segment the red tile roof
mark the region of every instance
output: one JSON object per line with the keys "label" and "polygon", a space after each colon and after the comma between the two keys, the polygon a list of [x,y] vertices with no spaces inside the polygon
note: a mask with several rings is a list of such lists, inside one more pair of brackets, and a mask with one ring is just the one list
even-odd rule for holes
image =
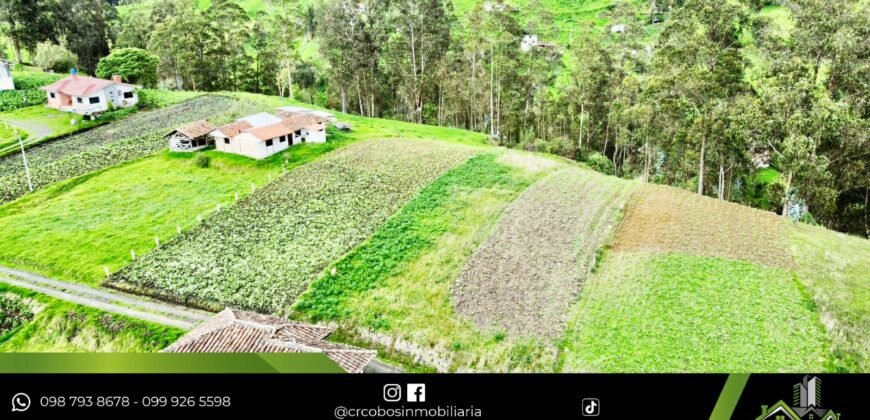
{"label": "red tile roof", "polygon": [[134,86],[126,83],[117,83],[113,81],[85,76],[71,75],[63,79],[41,88],[42,90],[50,92],[60,93],[72,96],[85,96],[102,90],[109,86],[117,84],[125,86]]}
{"label": "red tile roof", "polygon": [[293,133],[295,131],[283,123],[279,122],[279,123],[272,124],[248,130],[247,132],[260,140],[269,140]]}
{"label": "red tile roof", "polygon": [[362,349],[338,343],[328,342],[324,339],[334,330],[328,327],[294,322],[280,318],[226,308],[216,316],[192,330],[176,342],[165,349],[165,352],[195,353],[228,352],[263,353],[300,353],[323,352],[347,372],[354,373],[362,373],[364,369],[376,356],[376,351]]}
{"label": "red tile roof", "polygon": [[227,124],[217,128],[220,131],[225,135],[230,138],[234,137],[243,132],[253,127],[252,125],[246,121],[242,120]]}

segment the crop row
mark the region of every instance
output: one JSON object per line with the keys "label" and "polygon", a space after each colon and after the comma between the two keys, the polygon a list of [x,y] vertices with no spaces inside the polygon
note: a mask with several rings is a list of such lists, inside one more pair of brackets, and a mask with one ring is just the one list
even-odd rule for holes
{"label": "crop row", "polygon": [[[192,121],[213,116],[224,112],[234,101],[226,97],[209,96],[194,99],[171,107],[149,112],[139,113],[120,121],[33,147],[27,150],[26,155],[34,189],[130,160],[146,156],[159,150],[164,146],[161,136],[169,129]],[[17,153],[0,159],[0,203],[13,200],[28,192],[28,183],[21,154]]]}
{"label": "crop row", "polygon": [[513,336],[555,339],[562,334],[569,306],[574,302],[619,211],[630,195],[633,184],[587,171],[572,168],[555,172],[527,189],[504,213],[496,230],[475,252],[465,267],[453,291],[457,311],[473,321],[480,329],[505,331]]}
{"label": "crop row", "polygon": [[215,303],[268,312],[285,310],[326,267],[366,239],[419,190],[444,172],[468,158],[474,151],[465,147],[423,141],[377,140],[352,145],[289,173],[230,208],[221,212],[197,229],[185,233],[116,273],[107,285],[162,296],[169,296],[186,303]]}

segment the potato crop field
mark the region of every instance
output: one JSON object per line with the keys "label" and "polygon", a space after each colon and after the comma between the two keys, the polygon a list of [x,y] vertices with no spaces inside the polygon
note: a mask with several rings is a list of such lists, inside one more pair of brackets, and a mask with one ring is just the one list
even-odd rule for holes
{"label": "potato crop field", "polygon": [[114,275],[109,285],[167,296],[190,303],[216,303],[265,312],[279,312],[285,310],[325,268],[367,238],[418,191],[446,171],[472,156],[476,149],[435,142],[391,140],[373,140],[348,146],[292,171],[233,206],[217,214],[200,227],[185,233],[133,263]]}
{"label": "potato crop field", "polygon": [[[162,135],[170,129],[199,119],[211,117],[225,112],[235,100],[220,96],[204,96],[173,106],[149,112],[139,113],[120,121],[33,147],[25,151],[32,178],[33,188],[37,189],[66,179],[149,155],[165,147],[165,142]],[[29,189],[21,154],[17,153],[0,159],[0,203],[13,200],[27,193]]]}
{"label": "potato crop field", "polygon": [[505,212],[495,232],[474,254],[461,274],[453,293],[457,311],[467,317],[483,330],[502,330],[514,336],[554,339],[561,335],[567,310],[575,300],[586,277],[593,265],[598,251],[633,189],[633,184],[587,171],[572,168],[555,172],[526,190]]}

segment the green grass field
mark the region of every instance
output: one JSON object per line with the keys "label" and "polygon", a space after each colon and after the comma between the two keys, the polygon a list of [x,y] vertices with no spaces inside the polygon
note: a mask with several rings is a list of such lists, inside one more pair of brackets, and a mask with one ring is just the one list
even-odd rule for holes
{"label": "green grass field", "polygon": [[870,372],[870,280],[870,241],[864,239],[803,224],[792,224],[789,229],[790,249],[798,266],[797,277],[806,288],[818,307],[822,322],[825,326],[833,343],[834,368],[839,371]]}
{"label": "green grass field", "polygon": [[[196,168],[190,155],[165,153],[66,181],[16,201],[0,207],[0,228],[4,233],[0,239],[0,263],[56,277],[96,285],[104,277],[103,266],[114,271],[130,262],[132,249],[140,256],[155,247],[155,236],[164,242],[176,235],[176,227],[188,228],[196,225],[198,215],[208,216],[220,202],[225,207],[233,203],[235,191],[245,195],[251,191],[250,183],[261,185],[267,181],[269,174],[280,175],[280,160],[256,162],[249,159],[210,151],[205,154],[212,159],[209,168]],[[307,159],[304,153],[294,154],[296,161]]]}
{"label": "green grass field", "polygon": [[563,344],[562,367],[563,371],[626,372],[788,372],[795,371],[818,372],[828,369],[830,344],[813,304],[788,271],[740,261],[673,254],[652,254],[640,252],[615,252],[606,256],[599,272],[587,283],[577,304]]}
{"label": "green grass field", "polygon": [[151,352],[161,350],[179,338],[184,332],[174,328],[156,325],[118,315],[112,314],[70,303],[27,290],[0,283],[0,294],[23,301],[34,315],[33,319],[21,326],[0,336],[0,352]]}
{"label": "green grass field", "polygon": [[[17,121],[22,121],[29,124],[42,126],[51,131],[51,136],[57,136],[67,134],[92,125],[91,121],[84,121],[81,117],[51,109],[41,105],[37,105],[8,112],[0,113],[0,123],[4,122],[13,123]],[[9,147],[17,145],[17,141],[13,134],[11,129],[6,129],[1,123],[0,125],[0,151],[4,151]],[[75,125],[70,124],[73,117],[77,120],[79,124]],[[26,137],[31,136],[28,132]]]}

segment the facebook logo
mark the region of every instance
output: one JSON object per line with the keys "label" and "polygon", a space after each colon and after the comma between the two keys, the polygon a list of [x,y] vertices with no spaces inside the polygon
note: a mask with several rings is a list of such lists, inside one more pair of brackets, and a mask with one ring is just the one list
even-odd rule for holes
{"label": "facebook logo", "polygon": [[410,384],[410,382],[407,386],[407,402],[425,402],[425,392],[426,384]]}

